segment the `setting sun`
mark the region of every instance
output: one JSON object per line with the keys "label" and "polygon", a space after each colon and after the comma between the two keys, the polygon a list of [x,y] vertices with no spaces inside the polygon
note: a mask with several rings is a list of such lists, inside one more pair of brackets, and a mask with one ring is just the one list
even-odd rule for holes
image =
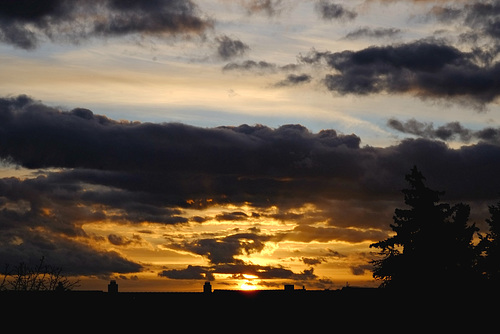
{"label": "setting sun", "polygon": [[246,291],[255,290],[257,289],[255,285],[247,280],[240,285],[240,289]]}
{"label": "setting sun", "polygon": [[242,274],[242,275],[245,279],[245,280],[240,286],[240,290],[248,291],[251,290],[256,290],[258,285],[252,283],[252,280],[258,278],[258,276],[247,274]]}

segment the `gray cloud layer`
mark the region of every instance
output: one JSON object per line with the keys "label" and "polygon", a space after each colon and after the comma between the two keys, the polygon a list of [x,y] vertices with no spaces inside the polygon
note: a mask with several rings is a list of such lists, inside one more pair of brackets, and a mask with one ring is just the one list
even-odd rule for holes
{"label": "gray cloud layer", "polygon": [[355,19],[357,16],[357,12],[347,9],[341,4],[329,1],[330,0],[321,0],[316,3],[316,9],[319,13],[321,18],[325,20],[341,20],[346,21]]}
{"label": "gray cloud layer", "polygon": [[366,95],[385,92],[401,94],[406,93],[425,98],[440,98],[466,102],[479,107],[496,100],[500,93],[499,87],[500,63],[496,62],[491,64],[482,65],[478,62],[479,52],[465,52],[438,40],[421,40],[409,43],[384,46],[373,46],[358,51],[326,52],[313,51],[309,54],[301,57],[301,61],[307,64],[318,64],[323,62],[336,73],[326,75],[323,82],[329,90],[343,95],[348,94]]}
{"label": "gray cloud layer", "polygon": [[190,33],[201,33],[212,26],[211,22],[201,17],[197,12],[195,4],[189,0],[134,0],[130,1],[110,0],[51,0],[34,2],[30,0],[20,0],[16,1],[1,1],[0,6],[0,41],[25,49],[35,49],[43,38],[48,38],[52,40],[77,41],[93,37],[99,37],[122,36],[131,34],[174,35]]}
{"label": "gray cloud layer", "polygon": [[[131,224],[151,223],[164,224],[202,223],[210,218],[229,221],[247,221],[252,217],[242,212],[227,212],[214,217],[186,217],[183,208],[199,209],[218,204],[248,205],[259,215],[266,215],[265,208],[276,207],[278,213],[268,214],[270,218],[297,223],[293,229],[270,235],[251,232],[171,243],[165,246],[207,258],[209,265],[166,270],[159,276],[180,279],[213,279],[215,273],[238,275],[252,273],[263,279],[276,278],[303,280],[316,278],[312,269],[297,273],[283,267],[261,266],[241,261],[238,256],[261,252],[266,243],[284,240],[303,242],[327,242],[335,240],[356,243],[385,238],[395,205],[400,205],[405,173],[415,164],[423,171],[432,187],[446,190],[446,201],[496,202],[500,185],[500,132],[497,128],[468,129],[456,121],[436,127],[431,123],[390,119],[387,126],[402,133],[419,136],[385,148],[362,146],[359,136],[339,134],[334,129],[313,133],[300,125],[285,125],[275,129],[260,125],[231,127],[201,128],[175,123],[160,124],[116,121],[83,108],[62,111],[22,96],[0,99],[0,158],[9,163],[40,171],[36,178],[0,178],[0,259],[13,264],[41,257],[73,274],[105,275],[140,271],[143,265],[129,260],[118,253],[99,250],[91,247],[94,236],[85,233],[82,224],[99,220]],[[300,74],[289,74],[272,87],[285,87],[306,84],[322,70],[321,82],[335,94],[367,95],[380,93],[401,94],[467,103],[480,109],[496,101],[500,92],[500,64],[497,60],[500,6],[496,0],[464,4],[460,2],[436,7],[427,15],[443,22],[457,23],[462,29],[457,46],[446,40],[428,39],[335,52],[314,50],[298,57],[298,64],[281,65],[263,60],[227,63],[222,70],[259,74],[282,73],[300,70]],[[0,41],[25,49],[34,49],[45,40],[78,42],[85,39],[137,34],[159,36],[202,34],[214,23],[201,15],[193,1],[141,0],[58,0],[38,1],[20,0],[0,2]],[[336,2],[322,0],[314,2],[319,17],[327,21],[352,21],[358,16],[356,12]],[[243,41],[219,34],[213,41],[219,59],[228,60],[245,55],[249,48]],[[239,4],[251,14],[263,13],[274,17],[291,4],[287,1],[240,0]],[[348,34],[347,39],[393,37],[401,32],[393,28],[361,28]],[[104,242],[119,247],[142,242],[111,233]],[[473,145],[452,149],[440,140],[479,141]],[[307,204],[314,204],[314,212],[297,213],[289,210]],[[304,263],[315,265],[319,259],[304,259]],[[362,273],[365,267],[356,267],[353,272]],[[314,226],[321,221],[325,226]]]}
{"label": "gray cloud layer", "polygon": [[493,38],[493,40],[497,40],[500,36],[500,4],[495,0],[490,1],[477,1],[458,5],[456,4],[449,4],[442,6],[434,6],[429,15],[435,17],[444,22],[455,22],[459,23],[463,26],[470,28],[470,31],[466,32],[462,37],[468,41],[474,42],[483,37]]}
{"label": "gray cloud layer", "polygon": [[224,35],[217,37],[215,41],[218,45],[217,49],[217,53],[220,58],[224,60],[227,60],[234,57],[241,56],[248,50],[250,49],[248,45],[239,40],[229,38],[229,37]]}
{"label": "gray cloud layer", "polygon": [[[469,3],[457,2],[434,6],[425,16],[447,23],[455,23],[459,39],[454,45],[449,39],[438,40],[430,38],[404,43],[368,47],[360,50],[346,50],[337,52],[315,51],[299,56],[299,64],[280,65],[264,60],[247,60],[240,63],[230,63],[224,66],[223,71],[243,71],[263,74],[297,70],[303,65],[325,65],[324,74],[320,79],[327,89],[337,94],[367,95],[384,93],[413,95],[425,99],[437,99],[463,103],[481,109],[496,101],[499,95],[500,66],[497,58],[499,47],[500,6],[496,0]],[[110,0],[53,0],[41,2],[34,6],[30,0],[1,2],[0,7],[0,41],[25,49],[34,49],[44,40],[75,42],[95,37],[125,36],[134,34],[160,36],[203,34],[214,27],[214,21],[203,16],[193,1],[167,0],[120,1]],[[343,4],[328,0],[317,0],[313,4],[321,19],[347,21],[354,20],[357,15],[355,9],[347,9]],[[219,59],[228,60],[244,55],[250,48],[244,42],[222,34],[211,41]],[[260,0],[241,0],[236,3],[251,13],[266,13],[272,17],[287,8],[295,7],[295,2]],[[346,35],[346,39],[394,37],[402,32],[396,28],[376,28],[362,27]],[[303,71],[299,74],[291,74],[271,87],[287,87],[311,81],[318,71]]]}
{"label": "gray cloud layer", "polygon": [[[27,257],[43,255],[52,263],[75,273],[100,274],[138,271],[142,266],[125,259],[117,253],[99,251],[90,246],[93,236],[85,233],[82,224],[102,220],[131,224],[146,222],[159,224],[204,223],[203,213],[193,218],[185,217],[183,208],[200,209],[219,204],[248,205],[255,212],[251,215],[239,211],[222,213],[214,219],[243,221],[261,215],[298,224],[296,228],[273,235],[264,235],[255,231],[210,239],[204,238],[168,245],[207,258],[211,265],[197,273],[235,272],[238,266],[253,266],[239,261],[237,256],[261,251],[265,242],[288,240],[305,242],[338,240],[353,243],[379,239],[385,237],[394,208],[401,203],[400,189],[404,188],[404,176],[414,164],[418,165],[433,188],[446,190],[446,201],[496,202],[500,185],[497,175],[500,168],[500,147],[496,141],[484,141],[458,149],[451,149],[430,135],[425,138],[404,140],[398,144],[384,148],[361,146],[361,139],[353,134],[344,136],[331,129],[313,133],[300,125],[286,125],[273,129],[261,125],[232,127],[202,128],[173,123],[160,124],[116,121],[80,108],[62,112],[25,96],[0,99],[0,158],[30,169],[43,169],[36,178],[0,178],[0,252],[2,260],[14,263]],[[466,129],[449,125],[443,130],[417,124],[412,131],[437,134],[447,130],[457,133]],[[278,277],[276,270],[293,277],[303,277],[286,269],[253,267],[254,271]],[[125,240],[116,234],[103,241],[118,246],[141,240]],[[302,213],[288,210],[302,207],[305,203],[314,204],[315,210]],[[394,121],[392,127],[409,132],[413,125]],[[187,273],[171,271],[163,274],[168,277]],[[265,213],[269,207],[277,207],[273,214]],[[319,227],[311,224],[324,221],[327,226]]]}
{"label": "gray cloud layer", "polygon": [[500,144],[500,129],[491,127],[478,130],[467,129],[458,122],[451,122],[441,126],[434,128],[433,123],[421,122],[413,119],[403,122],[393,118],[388,121],[388,126],[400,132],[414,135],[425,138],[436,139],[440,139],[445,141],[452,140],[458,140],[467,143],[473,139],[477,139],[481,141]]}

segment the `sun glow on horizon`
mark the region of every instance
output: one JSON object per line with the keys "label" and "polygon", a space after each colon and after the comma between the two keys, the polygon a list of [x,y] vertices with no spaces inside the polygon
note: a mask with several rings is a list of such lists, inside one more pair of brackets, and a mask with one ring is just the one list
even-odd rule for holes
{"label": "sun glow on horizon", "polygon": [[242,275],[245,279],[245,281],[244,282],[240,284],[240,289],[246,291],[257,290],[257,285],[256,285],[253,283],[252,282],[253,279],[257,279],[258,277],[258,276],[247,274],[242,274]]}
{"label": "sun glow on horizon", "polygon": [[240,286],[240,290],[249,291],[257,290],[257,288],[254,284],[249,281],[244,281]]}

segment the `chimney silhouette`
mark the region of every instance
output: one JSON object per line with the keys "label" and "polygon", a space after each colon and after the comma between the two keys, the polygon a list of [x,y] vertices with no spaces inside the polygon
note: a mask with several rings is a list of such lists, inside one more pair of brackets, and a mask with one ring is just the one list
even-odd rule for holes
{"label": "chimney silhouette", "polygon": [[108,285],[108,293],[118,293],[118,283],[117,285],[116,280],[111,280],[109,284]]}
{"label": "chimney silhouette", "polygon": [[212,287],[209,281],[206,281],[204,284],[203,288],[203,292],[206,294],[210,294],[212,291]]}

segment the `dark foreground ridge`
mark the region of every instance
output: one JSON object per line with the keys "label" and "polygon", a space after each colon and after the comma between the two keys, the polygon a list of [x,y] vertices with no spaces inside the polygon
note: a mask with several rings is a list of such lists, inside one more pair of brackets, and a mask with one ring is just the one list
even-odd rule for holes
{"label": "dark foreground ridge", "polygon": [[119,292],[112,285],[108,292],[100,291],[40,291],[36,292],[4,291],[0,293],[0,304],[4,310],[5,319],[21,314],[27,319],[64,319],[77,322],[83,326],[93,326],[98,323],[126,328],[142,325],[154,319],[176,323],[180,322],[194,328],[205,328],[205,323],[222,322],[238,322],[241,329],[256,325],[252,321],[263,322],[272,325],[290,329],[309,328],[322,328],[333,324],[341,326],[355,326],[356,330],[373,330],[377,332],[385,326],[388,331],[397,330],[401,331],[418,329],[431,330],[498,330],[498,294],[470,293],[463,291],[392,291],[387,289],[347,287],[337,290],[307,290],[288,288],[281,290],[258,290],[250,291],[228,290],[210,290],[205,286],[204,292]]}

